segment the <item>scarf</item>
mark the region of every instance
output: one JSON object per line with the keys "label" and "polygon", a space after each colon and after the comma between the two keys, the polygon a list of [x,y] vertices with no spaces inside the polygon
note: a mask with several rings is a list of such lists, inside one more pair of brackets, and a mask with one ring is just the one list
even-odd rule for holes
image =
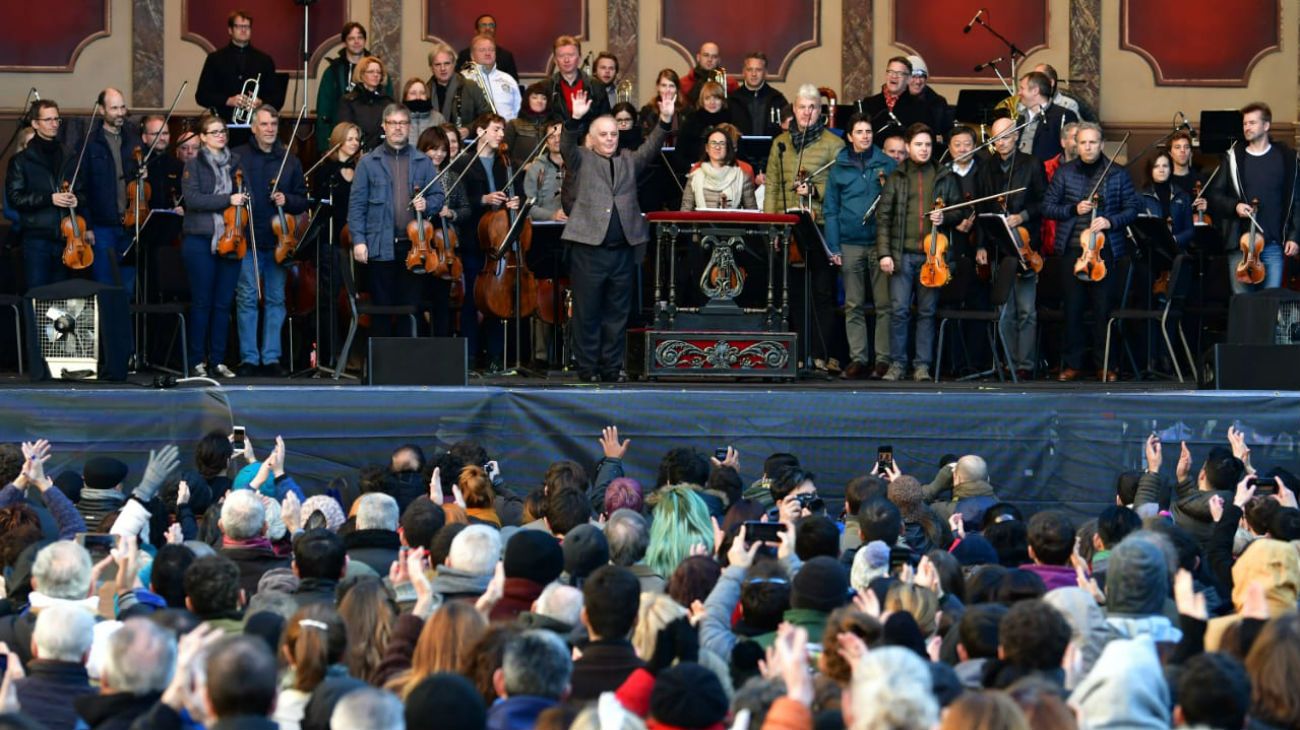
{"label": "scarf", "polygon": [[270,540],[265,536],[261,536],[244,540],[234,540],[223,536],[222,541],[222,548],[264,549],[269,552],[274,552],[274,547]]}
{"label": "scarf", "polygon": [[[229,195],[233,190],[230,173],[231,154],[229,148],[224,148],[218,153],[213,153],[206,148],[202,148],[200,153],[203,160],[214,170],[216,181],[215,189],[211,193]],[[213,220],[214,229],[210,243],[210,249],[212,254],[216,255],[218,242],[224,231],[223,210],[210,213]]]}
{"label": "scarf", "polygon": [[797,130],[797,125],[792,125],[790,132],[792,140],[793,146],[796,152],[818,141],[824,129],[823,123],[820,119],[801,131]]}
{"label": "scarf", "polygon": [[[739,166],[733,165],[717,168],[709,162],[704,162],[689,176],[697,207],[710,207],[708,195],[717,201],[717,208],[740,208],[743,193],[744,175]],[[725,204],[721,201],[725,195]]]}

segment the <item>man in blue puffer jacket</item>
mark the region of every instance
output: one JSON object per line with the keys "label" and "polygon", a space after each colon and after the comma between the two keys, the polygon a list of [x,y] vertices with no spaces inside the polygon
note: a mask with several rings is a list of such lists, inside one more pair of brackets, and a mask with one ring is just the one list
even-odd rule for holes
{"label": "man in blue puffer jacket", "polygon": [[[866,379],[872,376],[879,377],[889,368],[890,305],[888,276],[881,272],[875,246],[876,234],[875,205],[883,190],[884,180],[898,165],[873,144],[873,131],[870,116],[858,112],[848,120],[848,139],[851,144],[839,153],[827,181],[823,205],[826,244],[842,268],[846,306],[846,333],[849,344],[851,362],[842,374],[845,379]],[[873,372],[867,345],[867,326],[864,306],[867,296],[867,276],[870,280],[870,295],[875,308],[875,367]]]}

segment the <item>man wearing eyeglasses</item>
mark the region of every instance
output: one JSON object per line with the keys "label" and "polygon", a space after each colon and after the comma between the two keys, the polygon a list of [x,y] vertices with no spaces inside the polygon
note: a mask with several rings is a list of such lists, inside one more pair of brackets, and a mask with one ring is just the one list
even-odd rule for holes
{"label": "man wearing eyeglasses", "polygon": [[[353,243],[353,259],[369,268],[371,300],[378,305],[419,304],[425,279],[409,271],[404,263],[412,245],[406,229],[417,212],[442,210],[446,194],[440,182],[425,189],[436,174],[432,161],[409,144],[410,112],[402,105],[394,102],[385,108],[383,115],[384,144],[365,155],[357,165],[350,198],[348,219]],[[416,335],[407,331],[393,332],[392,317],[375,315],[372,319],[371,336]],[[408,320],[403,317],[398,320],[406,327]]]}
{"label": "man wearing eyeglasses", "polygon": [[[28,289],[67,279],[68,271],[60,259],[63,245],[59,238],[60,223],[83,202],[76,193],[84,193],[84,178],[79,178],[73,192],[60,192],[61,182],[72,180],[77,159],[73,152],[58,141],[57,136],[62,121],[58,105],[53,100],[39,100],[34,103],[29,115],[35,134],[24,150],[14,156],[9,163],[5,186],[8,203],[19,212],[26,284]],[[84,231],[86,242],[93,244],[93,232]]]}
{"label": "man wearing eyeglasses", "polygon": [[[196,102],[202,107],[213,110],[228,123],[238,108],[255,108],[263,104],[269,104],[277,110],[283,106],[285,91],[276,78],[274,61],[269,55],[251,45],[253,18],[247,11],[237,10],[228,16],[229,45],[210,53],[204,63],[195,93]],[[260,75],[258,98],[251,98],[243,93],[246,81],[257,79]],[[246,132],[232,133],[231,144],[241,144],[248,136]]]}
{"label": "man wearing eyeglasses", "polygon": [[887,62],[884,81],[880,93],[863,99],[857,103],[859,110],[868,116],[875,132],[875,144],[881,147],[891,134],[902,132],[914,123],[926,122],[925,111],[917,97],[909,93],[909,85],[914,69],[911,61],[906,56],[895,56]]}

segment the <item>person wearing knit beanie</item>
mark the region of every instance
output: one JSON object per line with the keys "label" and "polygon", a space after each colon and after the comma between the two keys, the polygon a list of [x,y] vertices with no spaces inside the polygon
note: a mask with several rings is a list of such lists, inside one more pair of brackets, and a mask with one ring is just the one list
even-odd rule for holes
{"label": "person wearing knit beanie", "polygon": [[565,555],[556,539],[546,532],[535,530],[520,530],[510,537],[505,547],[502,565],[505,578],[502,596],[490,611],[490,621],[513,621],[522,613],[530,610],[534,601],[539,597],[546,586],[560,577],[565,565]]}
{"label": "person wearing knit beanie", "polygon": [[570,585],[581,588],[583,581],[596,569],[609,563],[609,545],[603,531],[598,527],[585,523],[574,528],[565,535],[562,545],[565,571],[568,575]]}
{"label": "person wearing knit beanie", "polygon": [[722,728],[728,711],[728,701],[720,681],[715,673],[695,662],[681,662],[657,674],[651,695],[649,728],[679,728],[685,730],[709,730]]}
{"label": "person wearing knit beanie", "polygon": [[483,730],[486,723],[486,709],[481,696],[471,683],[463,676],[451,673],[438,673],[429,676],[414,687],[405,700],[406,724],[408,728],[426,727],[436,720],[437,726],[449,730]]}

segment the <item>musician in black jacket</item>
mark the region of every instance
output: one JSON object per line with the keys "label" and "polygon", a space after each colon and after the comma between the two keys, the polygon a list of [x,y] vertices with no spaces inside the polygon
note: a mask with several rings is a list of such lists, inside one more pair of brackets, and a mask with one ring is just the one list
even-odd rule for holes
{"label": "musician in black jacket", "polygon": [[594,113],[586,118],[593,119],[610,113],[609,97],[603,84],[581,69],[581,45],[579,40],[573,36],[563,35],[555,40],[553,50],[555,69],[549,80],[549,108],[559,115],[563,122],[572,118],[572,99],[579,91],[586,91],[592,102]]}
{"label": "musician in black jacket", "polygon": [[[141,138],[146,156],[153,145],[153,152],[145,166],[151,195],[140,228],[140,238],[134,249],[146,255],[145,278],[147,298],[155,300],[159,291],[157,257],[159,249],[174,242],[180,234],[184,210],[182,202],[181,182],[184,166],[175,156],[169,154],[170,134],[162,115],[147,115],[141,121]],[[134,237],[134,229],[127,229],[128,237]]]}
{"label": "musician in black jacket", "polygon": [[[238,10],[231,13],[228,18],[229,45],[210,53],[204,63],[195,93],[195,99],[200,107],[214,110],[222,119],[229,123],[235,110],[241,107],[252,109],[267,103],[277,110],[283,106],[285,93],[275,79],[275,63],[270,56],[252,46],[251,42],[253,18],[247,11]],[[242,94],[246,81],[259,79],[257,98],[249,98]]]}
{"label": "musician in black jacket", "polygon": [[[1006,213],[1008,226],[1014,231],[1019,227],[1028,231],[1030,248],[1037,252],[1041,247],[1042,214],[1041,205],[1046,186],[1044,170],[1040,161],[1031,155],[1017,151],[1014,135],[1008,135],[994,142],[995,155],[984,162],[976,176],[976,197],[999,195],[1021,187],[1027,190],[1006,196],[1004,205],[995,200],[980,204],[980,213]],[[1011,364],[1021,379],[1029,377],[1033,369],[1033,353],[1036,337],[1036,301],[1037,273],[1022,266],[1018,269],[1009,304],[1015,308],[1015,317],[1004,317],[1000,323],[1001,333],[1013,360]],[[976,265],[985,265],[1009,256],[1020,257],[1000,239],[996,248],[983,241],[975,253]],[[1015,123],[1011,118],[1001,118],[992,123],[991,132],[995,137],[1011,128]]]}
{"label": "musician in black jacket", "polygon": [[[35,101],[29,114],[35,134],[26,148],[10,159],[5,185],[7,201],[18,213],[21,228],[26,287],[30,288],[65,280],[69,271],[60,261],[63,245],[59,231],[61,222],[82,203],[76,192],[84,192],[84,178],[79,178],[72,192],[60,192],[60,184],[72,180],[77,160],[73,152],[57,140],[61,120],[58,104],[48,99]],[[87,243],[93,245],[93,232],[83,231]]]}

